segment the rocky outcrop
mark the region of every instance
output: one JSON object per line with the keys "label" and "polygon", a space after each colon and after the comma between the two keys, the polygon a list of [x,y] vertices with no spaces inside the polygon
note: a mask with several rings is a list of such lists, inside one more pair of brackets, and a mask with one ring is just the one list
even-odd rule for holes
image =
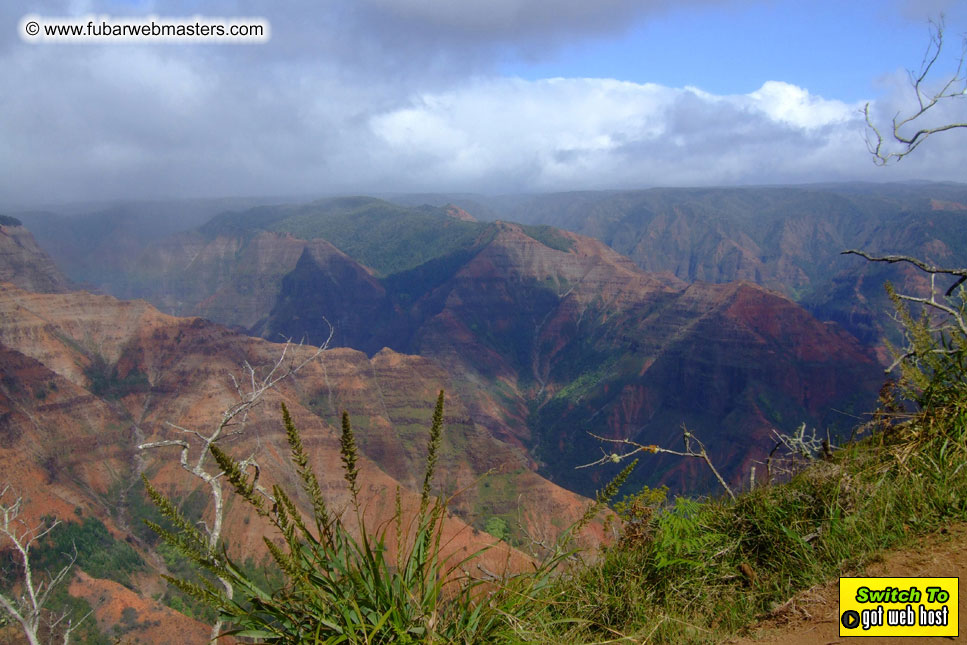
{"label": "rocky outcrop", "polygon": [[30,232],[17,219],[0,216],[0,282],[9,282],[21,288],[37,292],[52,293],[67,291],[69,283],[54,264],[50,257],[39,247]]}
{"label": "rocky outcrop", "polygon": [[446,205],[446,214],[450,217],[463,221],[476,222],[476,218],[465,210],[457,206],[450,204]]}
{"label": "rocky outcrop", "polygon": [[[260,376],[285,353],[284,367],[312,357],[314,347],[273,344],[197,318],[178,318],[162,314],[143,301],[127,302],[86,293],[34,294],[4,284],[0,288],[0,472],[28,501],[23,519],[32,524],[49,515],[69,521],[80,515],[100,518],[114,536],[135,546],[149,564],[150,572],[138,576],[133,590],[82,576],[71,592],[89,599],[102,628],[124,619],[131,635],[158,642],[174,637],[168,626],[178,624],[192,634],[199,626],[144,598],[164,591],[163,564],[138,531],[146,504],[137,483],[141,472],[171,497],[185,501],[199,485],[178,463],[178,446],[138,452],[137,445],[150,440],[190,438],[192,459],[197,458],[197,443],[177,427],[206,432],[237,398],[231,376],[244,377],[244,365],[254,365]],[[306,364],[294,378],[280,382],[250,414],[225,447],[238,456],[257,455],[263,485],[278,483],[290,491],[300,490],[280,421],[279,404],[285,402],[302,434],[304,445],[332,510],[350,507],[339,450],[341,412],[351,415],[359,447],[364,516],[371,527],[385,526],[395,509],[397,491],[401,491],[403,511],[412,515],[418,507],[428,428],[434,399],[441,388],[448,391],[444,432],[436,492],[454,495],[443,538],[447,551],[467,555],[494,541],[479,530],[491,517],[525,518],[535,534],[553,533],[582,514],[587,500],[551,483],[531,470],[529,457],[516,446],[498,440],[473,417],[471,405],[455,392],[450,376],[432,360],[385,350],[370,358],[355,349],[333,349]],[[271,529],[240,504],[233,504],[224,529],[225,542],[235,556],[264,555],[263,537]],[[481,563],[490,570],[524,566],[528,558],[504,545],[483,555]],[[207,500],[203,487],[194,496]],[[202,502],[202,518],[211,513]]]}
{"label": "rocky outcrop", "polygon": [[[404,274],[382,281],[392,305],[374,309],[363,325],[370,348],[386,346],[432,358],[446,370],[475,419],[495,437],[520,446],[556,482],[589,495],[601,484],[601,472],[573,470],[599,449],[587,432],[676,446],[683,422],[705,439],[721,467],[731,478],[747,477],[747,466],[767,452],[772,429],[791,430],[803,422],[837,433],[873,404],[882,377],[872,355],[836,326],[821,323],[792,301],[746,281],[724,285],[682,282],[670,274],[649,274],[597,240],[559,231],[538,230],[498,221],[491,234],[472,252],[419,274]],[[342,315],[348,300],[328,298],[310,285],[324,282],[317,269],[311,280],[287,275],[282,293],[289,307],[275,309],[270,323],[296,337],[323,338],[328,328],[315,321]],[[638,482],[671,483],[681,490],[704,490],[709,482],[689,464],[665,462],[641,467]]]}

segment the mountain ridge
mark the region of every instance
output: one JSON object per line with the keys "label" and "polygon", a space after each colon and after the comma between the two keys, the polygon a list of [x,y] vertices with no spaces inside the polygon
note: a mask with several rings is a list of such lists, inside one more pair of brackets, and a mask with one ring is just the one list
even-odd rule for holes
{"label": "mountain ridge", "polygon": [[[880,285],[887,279],[910,291],[918,287],[915,274],[893,267],[866,264],[839,255],[846,248],[861,248],[874,253],[900,253],[924,258],[943,264],[967,253],[962,207],[967,206],[967,184],[925,182],[913,184],[818,184],[789,186],[673,188],[497,196],[422,195],[427,203],[447,202],[525,223],[557,226],[601,240],[648,271],[667,271],[686,281],[704,280],[719,283],[745,278],[779,292],[800,303],[821,319],[837,321],[867,345],[877,345],[894,332],[880,313],[891,309]],[[859,304],[843,289],[860,290],[870,305]]]}
{"label": "mountain ridge", "polygon": [[[265,207],[219,216],[202,231],[183,232],[151,247],[128,296],[146,296],[176,314],[197,313],[265,338],[324,342],[332,332],[334,345],[355,347],[373,358],[384,348],[428,357],[445,370],[472,415],[490,435],[527,453],[546,475],[587,495],[594,492],[601,474],[574,473],[575,457],[597,449],[584,430],[665,445],[676,442],[676,429],[684,421],[708,439],[716,455],[734,463],[722,466],[734,478],[759,455],[772,427],[799,423],[845,425],[843,418],[831,418],[825,406],[859,413],[874,402],[882,377],[868,352],[828,325],[822,325],[789,300],[750,282],[721,285],[682,281],[671,273],[651,274],[600,241],[560,229],[507,222],[478,223],[453,219],[444,208],[394,207],[379,199],[356,197],[297,206]],[[339,234],[349,238],[367,236],[375,220],[381,224],[376,240],[393,235],[398,246],[417,239],[424,263],[411,267],[392,259],[376,268],[367,267],[328,240],[309,236],[336,222]],[[634,483],[673,481],[684,488],[686,465],[654,467]],[[408,222],[429,219],[458,229],[455,238],[447,228],[409,230]],[[609,419],[606,429],[587,425],[592,419]],[[152,291],[138,293],[138,284],[152,286]],[[303,231],[282,230],[286,221]],[[826,386],[838,382],[843,392]]]}

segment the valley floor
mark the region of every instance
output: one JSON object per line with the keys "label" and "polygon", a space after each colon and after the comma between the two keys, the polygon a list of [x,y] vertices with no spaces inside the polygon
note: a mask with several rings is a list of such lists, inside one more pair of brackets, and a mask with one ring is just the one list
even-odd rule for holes
{"label": "valley floor", "polygon": [[[961,584],[959,596],[960,636],[956,638],[932,637],[915,638],[907,637],[868,637],[860,639],[839,636],[838,611],[838,578],[822,586],[817,586],[798,595],[775,612],[772,616],[750,630],[752,637],[726,641],[731,645],[828,645],[855,642],[865,645],[911,645],[915,643],[949,643],[967,641],[967,626],[963,623],[967,614],[967,597]],[[886,553],[879,561],[867,567],[863,575],[881,577],[959,577],[962,581],[967,579],[967,524],[960,523],[919,539],[905,549]]]}

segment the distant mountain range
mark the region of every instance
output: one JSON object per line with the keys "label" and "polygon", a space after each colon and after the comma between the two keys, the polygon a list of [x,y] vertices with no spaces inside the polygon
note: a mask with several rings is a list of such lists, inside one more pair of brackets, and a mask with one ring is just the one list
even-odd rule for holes
{"label": "distant mountain range", "polygon": [[[447,371],[472,414],[495,437],[524,449],[540,473],[573,490],[591,495],[607,471],[573,469],[600,449],[588,432],[647,443],[677,444],[683,422],[704,438],[730,479],[740,479],[768,449],[772,428],[791,429],[802,422],[839,433],[871,407],[883,377],[871,353],[846,334],[819,322],[790,301],[749,281],[720,285],[682,280],[671,272],[649,273],[598,241],[549,226],[477,221],[469,210],[450,206],[403,206],[373,198],[357,197],[223,213],[201,226],[147,245],[126,274],[112,277],[112,292],[124,298],[145,298],[171,314],[200,316],[273,340],[288,338],[322,343],[333,326],[335,344],[374,354],[384,347],[433,359]],[[713,483],[690,463],[656,460],[641,467],[636,482],[670,483],[680,490],[707,491]]]}
{"label": "distant mountain range", "polygon": [[[883,377],[877,364],[887,358],[879,342],[892,331],[882,282],[888,277],[910,291],[925,286],[916,274],[839,254],[846,248],[907,253],[945,264],[967,256],[967,186],[951,184],[911,185],[837,185],[712,189],[663,189],[520,196],[425,195],[391,198],[351,197],[223,212],[191,228],[204,209],[158,224],[158,204],[150,217],[108,210],[84,218],[23,214],[41,228],[38,237],[57,262],[77,269],[70,277],[123,298],[145,298],[170,315],[197,315],[270,340],[290,338],[321,342],[333,327],[333,344],[375,355],[384,347],[430,358],[445,369],[475,417],[492,436],[519,446],[542,474],[582,494],[593,492],[604,472],[572,470],[598,446],[587,431],[666,445],[675,441],[683,422],[706,438],[732,479],[741,478],[766,447],[771,428],[790,429],[803,422],[837,432],[871,407]],[[682,489],[707,490],[711,484],[689,465],[658,460],[642,468],[639,481],[672,483]],[[118,250],[102,268],[80,248]],[[565,229],[592,235],[606,245]]]}
{"label": "distant mountain range", "polygon": [[[923,287],[921,275],[903,268],[869,264],[858,258],[839,255],[844,249],[859,248],[874,253],[898,253],[912,255],[941,264],[964,264],[967,252],[967,184],[917,182],[901,184],[832,184],[778,187],[696,188],[660,188],[636,191],[607,191],[518,196],[419,195],[419,203],[441,204],[451,202],[483,217],[507,219],[524,223],[551,225],[600,239],[647,271],[668,272],[685,281],[725,282],[748,279],[797,301],[822,320],[836,321],[868,346],[876,344],[895,330],[887,314],[891,310],[882,285],[888,279],[911,290]],[[399,203],[411,203],[413,197],[400,196]]]}
{"label": "distant mountain range", "polygon": [[[821,320],[836,321],[865,344],[875,346],[894,331],[882,285],[887,279],[913,290],[924,286],[920,276],[903,268],[869,264],[858,258],[839,255],[846,248],[909,254],[943,263],[967,257],[967,234],[963,225],[967,212],[967,184],[918,182],[895,184],[823,184],[798,186],[679,189],[662,188],[633,191],[594,191],[550,194],[490,196],[462,194],[393,195],[386,199],[396,205],[426,210],[428,204],[443,210],[450,205],[480,222],[503,220],[561,228],[599,239],[647,271],[670,273],[687,282],[747,280],[783,294],[804,306]],[[131,286],[133,270],[147,247],[174,233],[196,229],[218,213],[256,203],[252,200],[198,200],[191,202],[152,203],[105,207],[88,214],[17,213],[56,262],[74,282],[119,295],[144,292],[150,285]],[[378,259],[339,236],[336,224],[316,233],[368,267],[381,266]],[[293,220],[284,225],[300,237],[313,237]],[[398,262],[418,260],[424,249],[399,256]],[[250,214],[257,219],[268,209],[254,209]],[[351,212],[351,200],[344,200],[343,214]],[[167,311],[178,311],[178,303],[170,302]],[[292,218],[302,206],[289,206]],[[287,208],[274,208],[276,218]],[[353,229],[343,227],[344,236]]]}

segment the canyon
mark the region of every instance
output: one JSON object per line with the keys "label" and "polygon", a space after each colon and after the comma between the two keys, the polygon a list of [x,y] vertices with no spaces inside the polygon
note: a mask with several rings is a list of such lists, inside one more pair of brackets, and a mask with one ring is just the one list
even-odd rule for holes
{"label": "canyon", "polygon": [[[919,254],[941,263],[962,255],[965,189],[954,184],[876,189],[860,186],[645,191],[489,198],[474,196],[348,197],[272,206],[249,202],[197,204],[164,222],[111,209],[85,217],[21,212],[0,220],[0,453],[4,481],[15,482],[28,503],[26,520],[101,521],[113,540],[129,545],[144,564],[125,582],[92,577],[83,587],[102,590],[95,619],[107,626],[127,607],[139,606],[132,630],[149,630],[178,604],[160,578],[173,564],[157,554],[157,539],[140,524],[151,512],[139,480],[142,473],[201,521],[213,512],[205,494],[178,463],[177,447],[139,450],[137,445],[206,430],[239,398],[232,379],[265,373],[284,354],[286,367],[313,358],[267,393],[230,447],[235,456],[256,455],[266,481],[296,488],[278,411],[283,401],[294,416],[331,506],[348,506],[339,453],[339,415],[348,412],[363,459],[367,520],[378,524],[391,518],[396,489],[408,508],[418,496],[432,404],[439,390],[447,392],[445,431],[435,493],[452,499],[446,532],[456,549],[471,550],[495,542],[486,529],[507,540],[490,562],[525,561],[536,536],[551,538],[576,519],[621,466],[579,467],[619,449],[602,439],[681,449],[683,427],[698,437],[729,484],[740,488],[775,446],[775,435],[805,424],[838,445],[875,405],[887,356],[880,343],[891,334],[882,284],[887,277],[911,292],[926,286],[914,273],[838,255],[846,247]],[[701,460],[646,454],[624,490],[663,485],[689,495],[721,495],[719,484]],[[257,553],[266,527],[256,516],[232,510],[224,527],[228,545],[239,558]],[[599,523],[582,538],[590,544],[606,538]],[[152,595],[169,604],[144,604]]]}

